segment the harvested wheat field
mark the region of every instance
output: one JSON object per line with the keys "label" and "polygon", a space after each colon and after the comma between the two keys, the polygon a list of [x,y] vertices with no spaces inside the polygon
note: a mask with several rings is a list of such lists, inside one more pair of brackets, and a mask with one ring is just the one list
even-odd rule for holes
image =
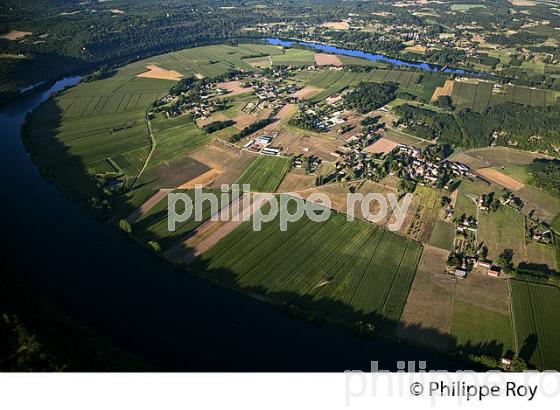
{"label": "harvested wheat field", "polygon": [[290,172],[285,176],[277,190],[277,192],[282,192],[286,193],[299,191],[313,188],[315,184],[315,176],[305,174],[299,170],[295,170]]}
{"label": "harvested wheat field", "polygon": [[223,184],[231,184],[235,182],[248,166],[251,161],[255,159],[255,155],[242,150],[237,147],[233,147],[222,141],[216,140],[192,154],[191,158],[200,162],[211,168],[216,168],[222,170],[221,174],[217,176],[213,183],[209,184],[208,188],[218,188]]}
{"label": "harvested wheat field", "polygon": [[233,121],[235,121],[234,127],[239,130],[241,130],[252,124],[257,121],[258,118],[250,114],[240,111],[233,119]]}
{"label": "harvested wheat field", "polygon": [[20,39],[24,37],[32,34],[31,32],[17,31],[14,30],[0,36],[0,38],[8,40],[13,41]]}
{"label": "harvested wheat field", "polygon": [[386,153],[390,152],[399,145],[399,144],[393,141],[383,138],[381,138],[375,142],[371,145],[365,148],[366,153],[367,152],[376,153]]}
{"label": "harvested wheat field", "polygon": [[321,23],[321,27],[333,29],[338,30],[348,30],[350,27],[349,23],[345,22],[326,22],[322,24]]}
{"label": "harvested wheat field", "polygon": [[518,191],[526,185],[492,168],[483,168],[476,171],[485,178],[502,186],[512,191]]}
{"label": "harvested wheat field", "polygon": [[227,95],[228,97],[247,93],[253,91],[252,87],[243,87],[243,83],[240,81],[231,81],[227,82],[221,82],[216,84],[216,87],[230,92]]}
{"label": "harvested wheat field", "polygon": [[220,168],[213,168],[208,171],[184,183],[177,188],[182,189],[192,189],[199,185],[204,187],[215,181],[217,177],[218,177],[224,173]]}
{"label": "harvested wheat field", "polygon": [[343,66],[343,64],[338,57],[338,56],[331,54],[317,53],[314,55],[315,63],[319,66],[339,66],[337,67]]}
{"label": "harvested wheat field", "polygon": [[401,319],[401,324],[395,334],[400,338],[431,347],[438,350],[447,351],[450,347],[450,334],[452,324],[456,281],[453,277],[445,273],[448,251],[433,247],[425,246]]}
{"label": "harvested wheat field", "polygon": [[304,99],[308,98],[317,94],[323,90],[319,88],[311,86],[307,86],[303,88],[292,94],[292,96],[300,99]]}
{"label": "harvested wheat field", "polygon": [[137,74],[137,77],[144,78],[161,79],[166,80],[178,81],[184,76],[178,72],[174,70],[167,70],[159,67],[155,65],[149,65],[145,67],[149,70],[143,73]]}
{"label": "harvested wheat field", "polygon": [[443,86],[441,87],[436,87],[433,94],[431,98],[431,102],[433,102],[437,101],[440,96],[451,96],[452,94],[454,82],[453,80],[446,80]]}
{"label": "harvested wheat field", "polygon": [[296,104],[287,104],[282,107],[274,117],[272,123],[265,127],[265,130],[269,132],[277,129],[284,121],[289,119],[296,113],[298,108]]}
{"label": "harvested wheat field", "polygon": [[531,7],[536,5],[537,4],[533,1],[527,0],[510,0],[510,3],[512,3],[512,5],[522,7]]}

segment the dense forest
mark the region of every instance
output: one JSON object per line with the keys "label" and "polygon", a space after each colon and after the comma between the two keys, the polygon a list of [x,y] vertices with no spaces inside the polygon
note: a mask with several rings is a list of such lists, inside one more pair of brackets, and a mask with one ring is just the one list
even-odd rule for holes
{"label": "dense forest", "polygon": [[539,187],[555,194],[560,195],[560,160],[556,159],[548,160],[550,159],[535,159],[532,163],[528,165],[528,171],[531,175],[531,183]]}
{"label": "dense forest", "polygon": [[402,121],[412,133],[420,137],[429,139],[437,137],[440,142],[444,142],[454,145],[469,148],[489,146],[493,142],[499,145],[512,146],[526,150],[544,152],[555,156],[560,146],[560,104],[544,107],[533,107],[510,103],[506,103],[490,107],[482,113],[464,110],[451,114],[441,113],[407,104],[400,106],[396,110]]}

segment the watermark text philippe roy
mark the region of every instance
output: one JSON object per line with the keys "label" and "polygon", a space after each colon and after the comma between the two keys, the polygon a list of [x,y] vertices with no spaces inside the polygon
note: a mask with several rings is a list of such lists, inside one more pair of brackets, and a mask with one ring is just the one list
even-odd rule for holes
{"label": "watermark text philippe roy", "polygon": [[[324,222],[332,215],[332,201],[327,194],[320,192],[314,192],[304,197],[295,192],[276,194],[251,192],[250,185],[245,184],[241,186],[234,184],[232,185],[222,185],[220,191],[208,191],[199,186],[188,192],[173,192],[168,194],[168,231],[175,231],[178,225],[193,220],[199,222],[206,220],[210,214],[210,221],[226,221],[243,222],[252,221],[252,226],[255,231],[260,231],[264,223],[277,221],[281,231],[286,231],[290,223],[296,222],[305,217],[314,222]],[[407,194],[400,198],[394,193],[390,192],[385,195],[378,193],[347,193],[346,198],[346,205],[345,209],[348,221],[353,221],[356,217],[357,208],[363,219],[376,223],[384,220],[391,214],[390,220],[387,226],[392,232],[400,229],[403,223],[413,195]]]}

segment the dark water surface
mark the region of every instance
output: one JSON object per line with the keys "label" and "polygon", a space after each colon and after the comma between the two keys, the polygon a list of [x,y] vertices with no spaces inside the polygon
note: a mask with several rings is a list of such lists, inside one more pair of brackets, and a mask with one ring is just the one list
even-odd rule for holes
{"label": "dark water surface", "polygon": [[0,168],[3,182],[1,207],[2,259],[8,259],[11,265],[1,269],[12,269],[23,276],[38,293],[51,301],[70,317],[84,324],[108,339],[115,345],[144,359],[156,370],[213,371],[338,371],[349,369],[369,369],[371,360],[379,360],[383,369],[395,369],[397,360],[428,360],[428,368],[454,370],[464,366],[439,355],[386,340],[364,340],[345,330],[329,326],[316,326],[301,320],[291,318],[272,306],[179,272],[132,241],[112,225],[98,223],[43,178],[29,158],[21,141],[20,130],[26,113],[38,106],[51,92],[76,83],[80,77],[70,77],[58,82],[47,91],[34,91],[0,111]]}

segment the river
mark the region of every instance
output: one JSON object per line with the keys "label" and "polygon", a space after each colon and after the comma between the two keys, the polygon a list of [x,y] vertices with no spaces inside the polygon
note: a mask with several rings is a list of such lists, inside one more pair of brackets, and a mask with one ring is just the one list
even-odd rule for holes
{"label": "river", "polygon": [[371,61],[376,61],[390,63],[396,66],[403,67],[410,67],[431,72],[441,72],[453,74],[459,74],[473,76],[480,76],[485,74],[459,69],[439,66],[426,63],[407,61],[395,58],[393,58],[380,54],[371,53],[358,50],[341,48],[323,43],[299,41],[288,41],[275,38],[266,38],[265,40],[268,44],[289,47],[295,44],[312,48],[324,52],[344,55],[361,58]]}
{"label": "river", "polygon": [[48,90],[30,92],[0,111],[0,168],[3,179],[3,199],[1,203],[2,258],[9,258],[11,264],[2,268],[15,270],[41,295],[56,305],[61,311],[105,337],[115,345],[142,358],[155,370],[170,371],[342,371],[348,369],[369,369],[371,360],[379,360],[383,369],[395,369],[398,360],[427,360],[428,368],[454,370],[465,366],[435,353],[385,340],[365,340],[337,327],[313,325],[301,320],[291,318],[270,305],[178,271],[135,243],[112,225],[97,222],[44,179],[29,158],[21,140],[20,129],[26,114],[35,108],[52,92],[77,83],[80,77],[70,77],[56,83]]}

